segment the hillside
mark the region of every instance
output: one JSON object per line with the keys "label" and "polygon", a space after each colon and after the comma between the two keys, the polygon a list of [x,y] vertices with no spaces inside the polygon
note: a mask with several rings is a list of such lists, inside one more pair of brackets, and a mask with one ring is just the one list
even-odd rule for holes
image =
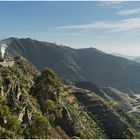
{"label": "hillside", "polygon": [[[29,138],[55,138],[59,139],[64,138],[88,138],[92,139],[97,138],[135,138],[135,132],[131,124],[127,121],[119,114],[115,110],[111,104],[103,98],[97,94],[92,92],[86,92],[86,90],[74,87],[63,85],[55,73],[50,69],[46,68],[40,72],[31,64],[25,59],[21,57],[14,57],[14,65],[10,67],[0,67],[0,88],[1,86],[0,95],[1,95],[0,100],[0,138]],[[118,128],[118,132],[116,133],[114,128]]]}
{"label": "hillside", "polygon": [[[95,122],[95,121],[91,119],[77,102],[71,108],[70,104],[66,103],[61,94],[64,90],[59,80],[56,76],[51,70],[47,69],[40,73],[34,66],[27,62],[24,58],[16,57],[14,60],[14,65],[10,67],[0,67],[0,88],[1,86],[0,95],[1,95],[0,100],[0,138],[69,138],[73,137],[88,138],[103,138],[104,134],[100,128]],[[80,114],[80,119],[78,118]]]}
{"label": "hillside", "polygon": [[91,81],[100,87],[109,86],[113,87],[125,92],[129,93],[132,91],[136,92],[136,93],[140,92],[140,64],[134,62],[123,58],[117,57],[107,54],[104,53],[98,50],[93,48],[81,49],[74,49],[64,46],[57,45],[52,43],[44,42],[39,41],[30,39],[31,38],[23,39],[10,38],[6,40],[9,45],[9,46],[8,50],[15,55],[16,54],[18,53],[27,58],[33,64],[37,67],[37,68],[42,69],[46,66],[47,66],[52,69],[63,79],[69,79],[73,81],[78,80],[82,80]]}
{"label": "hillside", "polygon": [[[113,109],[116,113],[120,115],[121,118],[133,126],[133,127],[136,131],[136,137],[140,137],[140,115],[139,117],[140,111],[140,95],[138,94],[129,94],[121,92],[118,90],[111,87],[107,87],[101,88],[98,87],[94,84],[90,82],[84,81],[82,82],[78,82],[77,81],[76,86],[79,87],[81,91],[81,89],[84,89],[84,94],[83,94],[80,92],[77,93],[77,96],[79,100],[87,109],[90,113],[91,117],[93,115],[93,118],[99,116],[96,114],[101,113],[102,115],[103,116],[99,118],[103,119],[104,130],[106,126],[104,123],[106,122],[105,119],[104,121],[105,117],[110,118],[109,120],[111,120],[110,115],[111,116],[113,115],[109,114],[108,108],[106,111],[105,106],[107,105],[108,107]],[[111,123],[110,125],[115,121],[109,121],[108,124]],[[106,105],[100,104],[99,103],[105,103]],[[97,110],[98,105],[101,106]],[[96,101],[99,99],[101,99],[100,101]],[[113,130],[113,129],[112,128],[111,133]],[[97,96],[98,98],[98,99],[96,98]],[[116,125],[115,129],[117,127]],[[119,134],[119,132],[116,133]],[[114,130],[115,131],[116,131],[116,129]],[[97,102],[98,104],[97,106]],[[94,113],[94,115],[92,114]],[[108,129],[107,130],[108,132]]]}

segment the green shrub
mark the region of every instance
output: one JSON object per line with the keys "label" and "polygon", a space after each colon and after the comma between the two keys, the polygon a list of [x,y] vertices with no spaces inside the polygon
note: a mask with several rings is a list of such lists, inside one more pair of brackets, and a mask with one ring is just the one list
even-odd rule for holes
{"label": "green shrub", "polygon": [[8,116],[9,114],[9,110],[8,106],[4,105],[1,105],[0,103],[0,118],[3,118]]}
{"label": "green shrub", "polygon": [[52,111],[56,109],[56,107],[54,101],[53,101],[49,99],[47,99],[44,104],[45,104],[45,107],[50,111]]}
{"label": "green shrub", "polygon": [[37,88],[37,92],[39,90],[43,90],[47,92],[48,93],[50,94],[47,96],[51,97],[51,95],[55,94],[57,99],[58,95],[59,97],[60,87],[61,84],[58,78],[55,73],[51,70],[47,68],[45,68],[41,73],[41,75],[36,78],[35,87]]}
{"label": "green shrub", "polygon": [[47,131],[48,121],[46,117],[39,115],[40,116],[36,116],[33,123],[31,124],[30,135],[31,133],[31,138],[43,138],[41,139],[46,138],[47,138]]}
{"label": "green shrub", "polygon": [[6,129],[7,127],[7,129],[15,132],[18,131],[19,127],[19,123],[18,118],[19,117],[10,115],[7,117],[7,122],[5,126]]}
{"label": "green shrub", "polygon": [[15,133],[11,131],[7,130],[3,128],[0,128],[0,138],[3,139],[12,139],[16,138]]}

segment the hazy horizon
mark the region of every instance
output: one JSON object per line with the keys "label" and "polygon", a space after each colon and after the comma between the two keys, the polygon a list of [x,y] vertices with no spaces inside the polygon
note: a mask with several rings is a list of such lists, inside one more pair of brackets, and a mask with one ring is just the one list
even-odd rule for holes
{"label": "hazy horizon", "polygon": [[107,53],[120,53],[125,55],[136,56],[140,56],[140,15],[140,2],[138,1],[131,2],[121,1],[100,1],[78,2],[74,1],[68,2],[65,1],[61,2],[55,1],[21,2],[4,2],[0,1],[0,10],[1,24],[0,28],[1,32],[0,37],[10,37],[27,38],[29,37],[34,39],[46,41],[50,42],[54,42],[75,48],[87,48],[91,47],[96,48],[103,51]]}

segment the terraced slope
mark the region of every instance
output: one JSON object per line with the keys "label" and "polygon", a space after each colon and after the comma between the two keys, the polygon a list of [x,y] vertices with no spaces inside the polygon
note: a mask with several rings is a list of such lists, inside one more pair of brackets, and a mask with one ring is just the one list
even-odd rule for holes
{"label": "terraced slope", "polygon": [[129,126],[127,122],[118,114],[115,111],[115,110],[112,105],[107,102],[102,98],[95,93],[85,90],[76,88],[73,94],[80,104],[83,105],[83,106],[93,120],[99,125],[102,130],[104,130],[105,134],[107,138],[123,138],[123,135],[125,131],[126,131]]}

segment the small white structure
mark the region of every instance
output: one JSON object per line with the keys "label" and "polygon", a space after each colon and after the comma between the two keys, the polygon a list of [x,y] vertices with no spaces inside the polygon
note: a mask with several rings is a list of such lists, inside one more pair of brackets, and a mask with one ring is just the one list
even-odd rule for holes
{"label": "small white structure", "polygon": [[3,44],[1,40],[0,43],[0,45],[1,57],[4,58],[5,53],[7,46],[4,42]]}
{"label": "small white structure", "polygon": [[0,66],[7,67],[12,67],[14,65],[14,61],[13,60],[9,60],[9,61],[4,60],[3,62],[0,62]]}
{"label": "small white structure", "polygon": [[14,60],[7,58],[6,59],[4,58],[6,49],[8,47],[4,42],[3,44],[1,40],[0,43],[0,51],[2,59],[1,57],[0,62],[0,67],[12,67],[14,64]]}

